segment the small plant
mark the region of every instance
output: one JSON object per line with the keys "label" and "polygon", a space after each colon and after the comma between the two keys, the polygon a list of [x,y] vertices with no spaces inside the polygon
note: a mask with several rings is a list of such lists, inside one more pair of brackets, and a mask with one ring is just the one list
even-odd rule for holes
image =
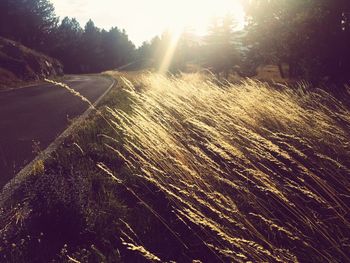
{"label": "small plant", "polygon": [[32,174],[35,175],[40,175],[44,173],[45,171],[45,165],[43,160],[37,160],[33,165],[32,170]]}
{"label": "small plant", "polygon": [[109,73],[120,82],[121,88],[110,93],[95,115],[81,125],[77,131],[45,163],[38,161],[33,172],[39,175],[24,184],[21,190],[31,213],[27,220],[20,218],[21,226],[16,235],[6,235],[5,255],[11,255],[13,240],[21,239],[31,230],[33,236],[43,232],[39,249],[37,243],[29,243],[18,254],[34,256],[40,254],[42,262],[142,262],[147,261],[188,262],[346,262],[350,260],[348,249],[350,230],[349,218],[350,160],[349,149],[350,111],[346,104],[322,90],[307,91],[304,86],[293,90],[285,86],[271,87],[264,83],[248,80],[239,84],[223,83],[211,76],[191,74],[176,77],[149,73]]}

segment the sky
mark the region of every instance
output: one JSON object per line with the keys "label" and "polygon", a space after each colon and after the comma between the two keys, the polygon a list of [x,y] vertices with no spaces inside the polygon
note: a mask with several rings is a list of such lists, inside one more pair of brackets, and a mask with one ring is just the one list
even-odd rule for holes
{"label": "sky", "polygon": [[159,35],[167,29],[174,30],[179,30],[185,26],[189,26],[195,29],[200,34],[204,32],[209,22],[211,17],[223,15],[227,13],[231,13],[236,16],[239,22],[243,23],[244,12],[237,0],[140,0],[51,0],[55,7],[56,13],[61,19],[67,16],[76,18],[83,27],[90,18],[94,21],[96,26],[108,30],[115,25],[120,29],[125,29],[129,37],[136,46],[140,46],[142,42],[151,40],[154,36]]}

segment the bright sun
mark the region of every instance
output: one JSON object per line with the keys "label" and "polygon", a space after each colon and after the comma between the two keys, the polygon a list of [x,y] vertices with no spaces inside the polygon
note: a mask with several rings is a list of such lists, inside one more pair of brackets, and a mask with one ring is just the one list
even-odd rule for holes
{"label": "bright sun", "polygon": [[55,4],[56,13],[62,18],[66,16],[72,17],[76,17],[83,27],[90,18],[93,20],[98,27],[108,30],[115,25],[121,28],[125,28],[130,37],[136,45],[141,45],[143,41],[150,40],[155,36],[160,34],[168,29],[172,29],[178,32],[187,27],[192,29],[199,35],[205,35],[212,17],[221,17],[229,13],[235,17],[238,25],[237,29],[242,29],[245,22],[245,14],[240,0],[126,0],[59,0],[49,0]]}
{"label": "bright sun", "polygon": [[168,17],[169,25],[167,25],[169,29],[178,31],[182,31],[184,28],[189,27],[196,31],[197,34],[201,35],[205,34],[207,30],[211,20],[215,17],[220,17],[229,14],[233,15],[237,23],[237,29],[243,29],[245,21],[245,14],[242,5],[238,1],[232,0],[217,0],[213,1],[205,0],[178,0],[176,1],[171,1],[172,3],[167,2],[167,11],[164,12]]}
{"label": "bright sun", "polygon": [[[161,10],[156,10],[163,13],[165,19],[162,22],[166,24],[166,28],[172,32],[172,40],[170,44],[167,48],[167,51],[164,57],[159,70],[160,73],[166,73],[172,60],[177,46],[178,41],[185,28],[191,28],[198,35],[205,35],[212,20],[212,18],[218,17],[222,17],[228,14],[232,15],[236,21],[237,25],[237,30],[244,28],[245,20],[245,14],[242,5],[236,0],[218,0],[214,1],[194,0],[177,0],[170,3],[164,0],[163,4],[158,6]],[[164,6],[165,1],[168,5]]]}

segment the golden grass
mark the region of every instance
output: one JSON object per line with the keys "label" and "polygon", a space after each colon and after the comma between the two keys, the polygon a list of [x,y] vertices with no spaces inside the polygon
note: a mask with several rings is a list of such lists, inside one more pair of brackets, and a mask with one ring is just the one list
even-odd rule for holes
{"label": "golden grass", "polygon": [[[101,162],[96,166],[118,184],[123,185],[131,195],[162,223],[173,237],[186,249],[192,246],[191,240],[184,240],[172,227],[143,197],[143,193],[139,193],[140,186],[135,188],[136,182],[152,184],[170,200],[174,214],[207,248],[220,261],[247,262],[295,262],[308,260],[312,258],[311,262],[329,261],[341,262],[350,261],[348,250],[350,230],[349,217],[350,182],[350,157],[349,144],[350,118],[349,109],[340,101],[321,89],[309,93],[302,85],[295,90],[282,86],[274,88],[260,82],[247,80],[241,84],[221,83],[212,76],[189,74],[177,77],[144,72],[138,73],[106,72],[118,80],[127,96],[130,106],[126,112],[117,105],[111,105],[104,110],[98,112],[114,134],[100,134],[110,155],[125,163],[129,175],[135,179],[133,185],[118,177],[119,171],[114,171]],[[150,252],[137,238],[137,234],[127,222],[122,222],[125,226],[121,239],[123,246],[138,253],[151,261],[160,261],[160,257]],[[65,88],[91,105],[84,97],[64,84],[49,81]],[[82,148],[77,144],[78,149],[84,154]]]}
{"label": "golden grass", "polygon": [[[121,82],[133,106],[131,115],[113,108],[108,108],[110,122],[115,128],[117,138],[123,137],[122,143],[110,138],[108,146],[116,157],[123,160],[133,175],[153,184],[171,200],[177,217],[192,231],[197,231],[192,227],[197,225],[202,241],[221,259],[227,258],[236,262],[298,262],[301,255],[306,257],[311,252],[317,260],[327,261],[338,260],[350,260],[347,250],[349,227],[349,191],[350,187],[349,148],[350,115],[348,110],[341,102],[323,91],[307,92],[302,88],[292,90],[286,87],[272,88],[265,84],[248,80],[239,85],[230,84],[218,85],[216,80],[205,76],[194,74],[177,77],[168,77],[151,73],[135,74],[131,75],[109,72]],[[139,246],[132,247],[146,253]]]}

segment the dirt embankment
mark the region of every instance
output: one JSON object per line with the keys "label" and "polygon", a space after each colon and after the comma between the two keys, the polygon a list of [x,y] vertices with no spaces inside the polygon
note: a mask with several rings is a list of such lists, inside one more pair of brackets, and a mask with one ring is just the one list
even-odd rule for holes
{"label": "dirt embankment", "polygon": [[27,82],[36,81],[49,76],[58,76],[63,75],[63,65],[57,60],[38,52],[28,48],[16,42],[0,37],[0,88],[7,88],[19,86]]}

